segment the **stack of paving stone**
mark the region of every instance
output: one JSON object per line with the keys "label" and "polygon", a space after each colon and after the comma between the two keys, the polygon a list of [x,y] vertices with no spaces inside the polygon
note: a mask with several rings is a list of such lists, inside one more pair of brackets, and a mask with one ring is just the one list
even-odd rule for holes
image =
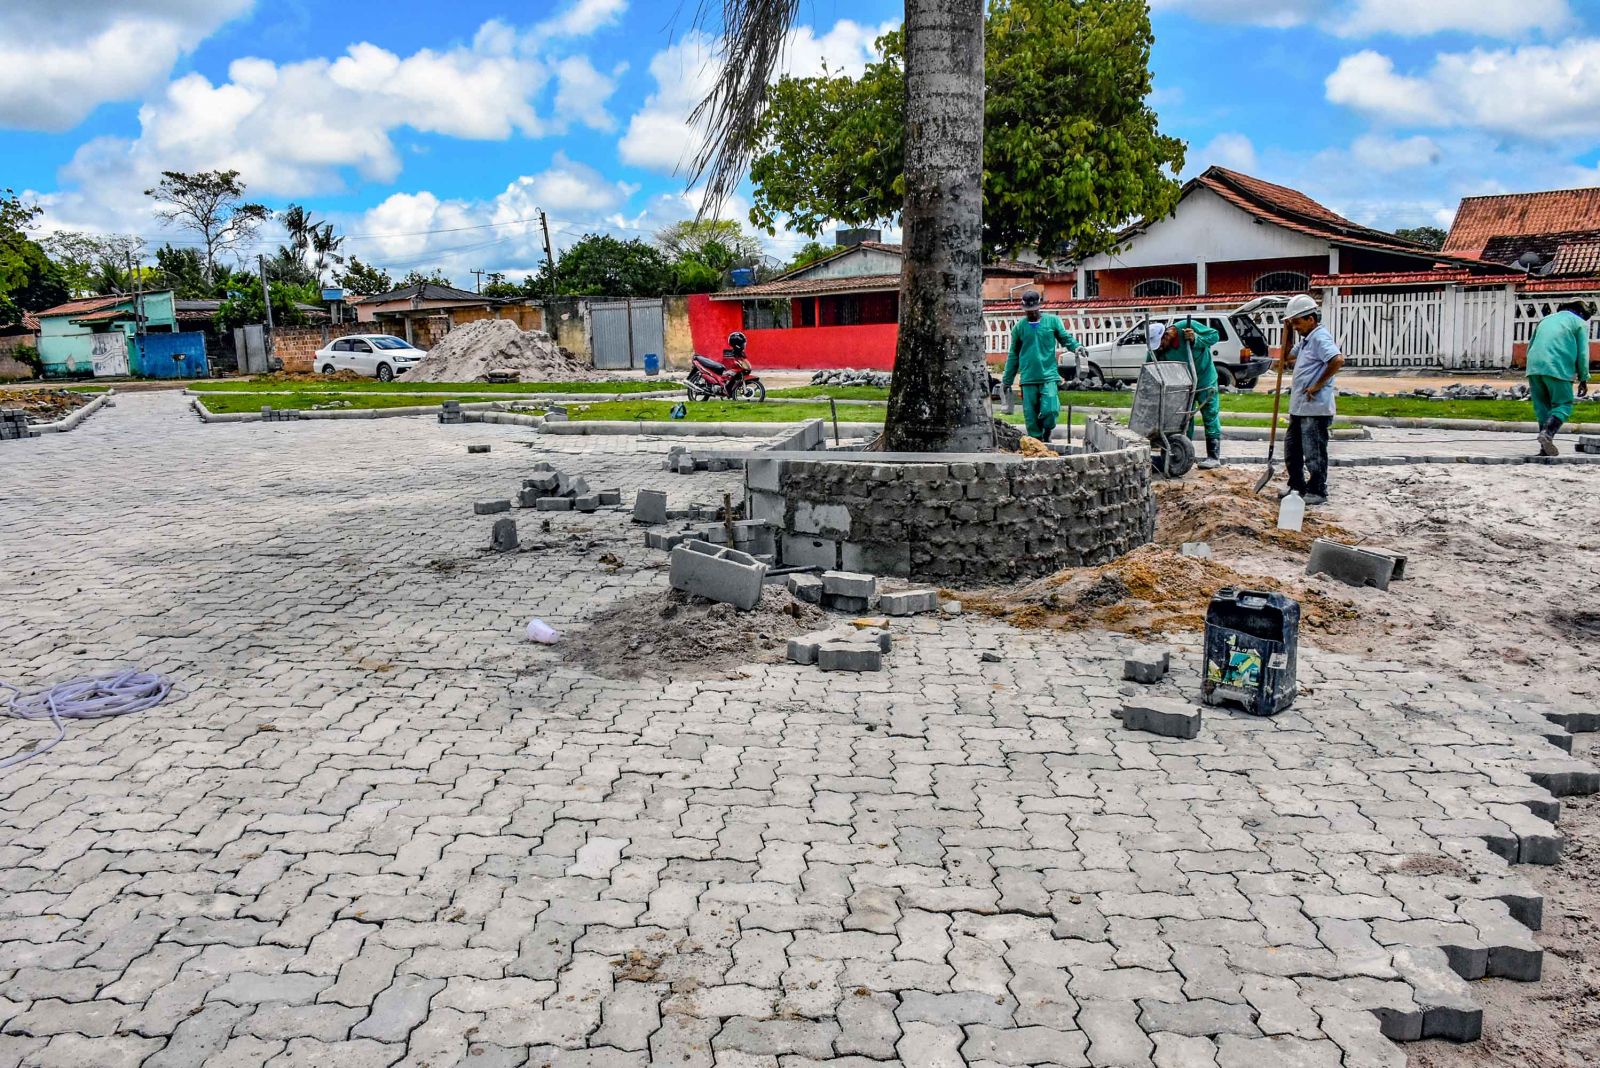
{"label": "stack of paving stone", "polygon": [[718,472],[744,468],[744,460],[737,458],[718,456],[696,457],[688,451],[687,446],[675,445],[669,449],[667,457],[663,460],[662,469],[681,474],[690,474],[698,470]]}
{"label": "stack of paving stone", "polygon": [[37,436],[37,432],[30,430],[26,412],[22,409],[0,409],[0,440],[14,440]]}
{"label": "stack of paving stone", "polygon": [[1576,447],[1576,451],[1587,454],[1600,454],[1600,435],[1580,435]]}
{"label": "stack of paving stone", "polygon": [[297,420],[302,417],[299,409],[276,410],[270,406],[263,406],[261,410],[261,416],[264,421],[284,421]]}
{"label": "stack of paving stone", "polygon": [[[592,490],[585,479],[570,477],[546,462],[535,465],[531,478],[525,479],[517,497],[517,506],[542,511],[577,511],[591,513],[605,506],[615,507],[621,504],[621,489]],[[510,509],[510,500],[478,502],[476,509],[480,515]]]}
{"label": "stack of paving stone", "polygon": [[441,424],[462,424],[466,421],[459,400],[447,400],[442,403],[438,419]]}
{"label": "stack of paving stone", "polygon": [[892,649],[892,639],[884,620],[858,620],[847,626],[814,632],[790,639],[787,644],[787,657],[790,662],[802,665],[814,665],[824,671],[882,671],[883,656]]}
{"label": "stack of paving stone", "polygon": [[918,589],[880,593],[875,576],[839,571],[825,571],[819,576],[807,573],[789,575],[786,580],[788,589],[797,599],[836,610],[855,613],[877,609],[887,616],[908,616],[939,610],[938,590]]}
{"label": "stack of paving stone", "polygon": [[735,521],[733,525],[733,537],[730,545],[727,525],[720,523],[708,527],[686,526],[678,531],[646,531],[645,547],[669,552],[688,541],[702,541],[719,546],[728,546],[750,555],[760,562],[771,566],[775,561],[776,529],[764,521]]}

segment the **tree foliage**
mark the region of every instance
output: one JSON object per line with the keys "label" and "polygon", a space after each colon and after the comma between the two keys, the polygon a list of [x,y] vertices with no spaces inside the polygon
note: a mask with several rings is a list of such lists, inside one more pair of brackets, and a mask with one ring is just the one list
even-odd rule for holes
{"label": "tree foliage", "polygon": [[[1148,61],[1153,34],[1144,0],[990,0],[985,39],[984,241],[991,255],[1032,248],[1051,256],[1067,249],[1078,256],[1110,247],[1115,232],[1132,219],[1163,217],[1176,203],[1185,145],[1159,132],[1157,115],[1144,103],[1153,85]],[[783,215],[797,231],[814,236],[834,221],[860,226],[900,216],[904,192],[904,39],[898,30],[878,40],[882,58],[856,79],[837,74],[779,80],[757,129],[752,223],[772,233]]]}
{"label": "tree foliage", "polygon": [[263,205],[244,201],[244,186],[236,170],[194,172],[165,171],[157,186],[144,192],[159,204],[156,214],[165,221],[196,234],[202,246],[206,278],[211,281],[216,279],[217,259],[220,254],[233,251],[252,238],[271,213]]}
{"label": "tree foliage", "polygon": [[[228,299],[224,300],[213,318],[219,331],[230,331],[239,326],[264,323],[266,319],[265,306],[259,278],[243,274],[233,276],[235,287]],[[274,325],[279,327],[304,325],[308,320],[306,313],[298,306],[302,303],[315,303],[321,298],[316,286],[300,285],[282,281],[271,281],[270,286]]]}
{"label": "tree foliage", "polygon": [[764,252],[758,238],[745,232],[738,222],[733,220],[683,220],[658,230],[654,237],[655,243],[669,259],[674,260],[690,257],[717,269],[720,261],[739,266],[758,260]]}
{"label": "tree foliage", "polygon": [[444,286],[454,288],[451,281],[439,268],[433,268],[427,273],[414,269],[408,272],[398,283],[398,288],[427,284]]}
{"label": "tree foliage", "polygon": [[215,285],[206,280],[203,259],[198,250],[188,247],[176,248],[169,244],[165,244],[155,252],[155,276],[153,280],[156,287],[172,290],[177,299],[211,299],[226,295],[225,288],[219,292]]}
{"label": "tree foliage", "polygon": [[799,249],[783,269],[786,273],[831,255],[838,251],[836,247],[829,246],[812,239]]}
{"label": "tree foliage", "polygon": [[334,277],[337,283],[349,293],[361,296],[368,296],[386,292],[396,288],[390,275],[380,268],[360,261],[357,257],[351,256],[342,272],[336,272]]}
{"label": "tree foliage", "polygon": [[135,235],[117,234],[95,234],[73,231],[58,231],[45,237],[39,242],[61,269],[65,281],[73,296],[85,296],[119,291],[114,289],[103,288],[108,277],[126,273],[129,260],[143,262],[145,242]]}
{"label": "tree foliage", "polygon": [[[556,266],[556,293],[569,296],[655,297],[676,291],[676,278],[672,264],[658,248],[637,238],[624,241],[608,235],[588,234],[562,252]],[[541,294],[549,292],[549,268],[547,264],[538,275],[535,291]]]}
{"label": "tree foliage", "polygon": [[1425,225],[1417,227],[1397,229],[1394,233],[1398,237],[1409,240],[1428,248],[1435,250],[1441,250],[1448,235],[1446,230],[1430,225]]}
{"label": "tree foliage", "polygon": [[64,273],[39,244],[28,236],[40,210],[36,205],[26,204],[9,189],[0,190],[0,326],[10,326],[20,322],[23,312],[42,310],[69,299],[70,293]]}

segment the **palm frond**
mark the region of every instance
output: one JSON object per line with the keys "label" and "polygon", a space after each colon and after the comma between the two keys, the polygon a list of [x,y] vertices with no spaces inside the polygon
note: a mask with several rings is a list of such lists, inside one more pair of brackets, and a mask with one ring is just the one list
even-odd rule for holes
{"label": "palm frond", "polygon": [[[706,140],[694,159],[688,184],[706,183],[698,217],[716,216],[717,211],[743,178],[754,148],[754,132],[766,106],[768,86],[781,61],[784,43],[797,14],[799,0],[721,0],[721,68],[714,86],[691,114],[691,121],[706,128]],[[701,0],[695,23],[706,29],[709,6],[716,0]]]}

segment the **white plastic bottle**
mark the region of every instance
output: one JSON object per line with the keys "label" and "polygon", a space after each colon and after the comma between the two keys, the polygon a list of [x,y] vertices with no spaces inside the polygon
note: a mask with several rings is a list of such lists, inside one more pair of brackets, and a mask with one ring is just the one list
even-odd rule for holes
{"label": "white plastic bottle", "polygon": [[1291,492],[1280,501],[1277,525],[1279,529],[1300,532],[1302,528],[1305,511],[1305,502],[1301,494],[1297,492]]}

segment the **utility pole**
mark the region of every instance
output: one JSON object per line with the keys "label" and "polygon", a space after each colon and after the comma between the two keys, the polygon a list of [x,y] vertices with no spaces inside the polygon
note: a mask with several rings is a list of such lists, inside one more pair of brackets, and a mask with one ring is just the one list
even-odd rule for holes
{"label": "utility pole", "polygon": [[142,300],[142,272],[134,273],[133,258],[130,251],[128,255],[129,271],[133,279],[135,287],[135,309],[136,333],[142,336],[145,332],[145,318]]}
{"label": "utility pole", "polygon": [[556,294],[556,276],[549,232],[547,214],[541,209],[540,216],[543,232],[549,278],[549,298],[554,301]]}
{"label": "utility pole", "polygon": [[264,260],[264,256],[258,254],[258,271],[260,275],[264,300],[266,325],[269,333],[274,327],[270,293]]}
{"label": "utility pole", "polygon": [[487,272],[482,269],[472,269],[469,273],[474,274],[476,279],[476,286],[475,291],[481,294],[482,290],[482,276]]}

